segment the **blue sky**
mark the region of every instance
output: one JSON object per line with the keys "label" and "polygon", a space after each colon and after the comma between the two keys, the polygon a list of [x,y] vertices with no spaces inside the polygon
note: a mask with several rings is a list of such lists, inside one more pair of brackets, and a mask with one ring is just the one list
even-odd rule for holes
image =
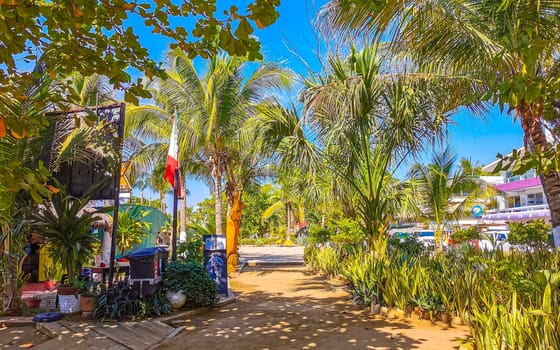
{"label": "blue sky", "polygon": [[[315,52],[318,45],[309,23],[325,0],[284,0],[279,8],[280,16],[276,23],[262,30],[256,30],[254,34],[258,37],[262,45],[262,52],[266,61],[284,61],[286,66],[298,73],[305,74],[306,68],[298,56],[304,59],[314,71],[320,71],[320,63]],[[458,153],[459,157],[469,158],[474,162],[478,161],[482,164],[486,164],[494,160],[497,153],[506,153],[522,145],[523,133],[518,122],[514,123],[512,117],[500,114],[496,106],[484,120],[476,119],[466,111],[459,112],[452,118],[455,124],[450,127],[449,134],[449,145]],[[140,36],[142,44],[149,49],[150,55],[156,60],[162,60],[170,42],[134,27]],[[187,201],[188,205],[192,206],[210,195],[206,184],[193,180],[189,180],[189,189],[191,193]],[[242,9],[239,1],[228,1],[229,4],[234,3]],[[297,52],[296,56],[293,51]]]}

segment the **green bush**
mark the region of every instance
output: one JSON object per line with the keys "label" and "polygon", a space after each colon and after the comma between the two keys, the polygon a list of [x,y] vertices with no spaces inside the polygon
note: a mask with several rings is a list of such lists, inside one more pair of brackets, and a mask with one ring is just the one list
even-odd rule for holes
{"label": "green bush", "polygon": [[550,244],[552,239],[551,232],[551,226],[540,220],[535,221],[531,221],[525,224],[523,223],[510,223],[510,228],[511,230],[508,239],[511,244],[526,244],[535,248],[543,248]]}
{"label": "green bush", "polygon": [[168,264],[164,275],[163,283],[165,288],[174,291],[182,291],[186,294],[187,304],[193,306],[209,306],[215,303],[217,288],[216,282],[208,276],[207,272],[201,264],[191,261],[182,261],[178,260]]}
{"label": "green bush", "polygon": [[177,252],[179,256],[188,261],[192,261],[199,264],[202,264],[204,260],[203,253],[204,241],[199,237],[193,237],[187,241],[189,242],[184,243],[180,243],[177,248]]}
{"label": "green bush", "polygon": [[470,241],[470,240],[479,239],[481,238],[480,234],[475,226],[462,230],[458,230],[457,232],[453,233],[452,238],[454,244],[461,244]]}

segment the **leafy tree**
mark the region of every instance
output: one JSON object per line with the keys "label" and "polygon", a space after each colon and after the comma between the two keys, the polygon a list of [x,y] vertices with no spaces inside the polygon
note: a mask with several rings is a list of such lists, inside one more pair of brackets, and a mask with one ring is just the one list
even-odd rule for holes
{"label": "leafy tree", "polygon": [[132,248],[136,245],[142,243],[143,239],[149,234],[150,225],[142,219],[150,213],[143,210],[139,207],[129,207],[124,210],[119,210],[119,214],[117,228],[117,245],[119,248],[121,253],[121,257],[124,256],[126,250]]}
{"label": "leafy tree", "polygon": [[[345,33],[351,32],[378,41],[389,41],[391,48],[396,55],[405,55],[422,74],[454,84],[460,80],[470,85],[471,101],[490,101],[498,104],[502,110],[507,107],[515,119],[519,119],[524,132],[525,149],[532,155],[523,158],[516,168],[516,172],[523,173],[533,166],[542,173],[541,179],[551,212],[555,245],[560,247],[560,181],[557,151],[548,141],[544,130],[548,125],[557,126],[560,119],[558,104],[560,89],[558,54],[560,43],[559,27],[560,1],[499,0],[493,1],[462,0],[456,1],[418,1],[390,2],[331,1],[325,6],[322,15],[325,25]],[[458,91],[450,86],[445,93],[454,95]]]}
{"label": "leafy tree", "polygon": [[245,207],[240,229],[240,238],[262,237],[266,230],[266,227],[261,219],[264,211],[267,206],[268,196],[260,190],[260,186],[252,185],[245,189],[243,200]]}
{"label": "leafy tree", "polygon": [[[133,83],[127,69],[131,67],[146,73],[148,77],[166,75],[150,57],[148,50],[142,46],[134,28],[139,22],[154,33],[173,40],[171,46],[181,48],[192,58],[198,55],[206,58],[215,55],[220,48],[232,55],[247,56],[251,59],[261,59],[259,39],[252,35],[254,27],[263,28],[273,23],[279,17],[276,8],[280,4],[279,0],[256,0],[248,4],[244,12],[234,5],[227,8],[218,8],[215,0],[198,2],[186,1],[176,2],[165,0],[149,3],[125,2],[111,3],[83,0],[68,2],[60,0],[26,3],[6,2],[0,6],[0,46],[4,47],[0,55],[0,64],[5,67],[0,73],[0,86],[5,87],[27,76],[19,71],[18,60],[33,61],[40,55],[46,64],[48,74],[65,76],[76,71],[84,76],[94,73],[109,77],[110,83],[119,88],[128,88],[125,99],[138,102],[136,96],[149,97],[138,82]],[[191,16],[196,20],[191,31],[181,25],[171,25]]]}

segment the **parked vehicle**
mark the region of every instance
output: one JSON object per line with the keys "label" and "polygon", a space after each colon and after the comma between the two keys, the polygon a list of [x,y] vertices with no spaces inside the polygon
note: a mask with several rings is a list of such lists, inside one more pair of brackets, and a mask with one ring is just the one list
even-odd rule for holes
{"label": "parked vehicle", "polygon": [[423,243],[426,248],[434,248],[435,246],[435,236],[434,231],[430,230],[418,230],[420,231],[416,231],[413,233],[413,237],[422,243]]}
{"label": "parked vehicle", "polygon": [[509,231],[486,231],[480,235],[484,238],[479,240],[478,247],[483,250],[493,251],[497,249],[501,249],[505,251],[509,251],[512,245],[507,241],[508,237]]}

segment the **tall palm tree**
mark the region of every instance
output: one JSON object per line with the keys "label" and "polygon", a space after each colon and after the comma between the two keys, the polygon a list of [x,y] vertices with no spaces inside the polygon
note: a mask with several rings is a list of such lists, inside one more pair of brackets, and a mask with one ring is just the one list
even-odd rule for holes
{"label": "tall palm tree", "polygon": [[[560,1],[502,0],[485,1],[469,0],[431,0],[393,1],[382,5],[370,2],[349,2],[334,0],[325,5],[322,14],[323,24],[346,33],[351,32],[375,40],[390,41],[395,54],[404,54],[416,63],[418,67],[438,78],[445,76],[468,81],[477,86],[475,98],[497,102],[503,108],[507,105],[524,130],[524,144],[527,151],[544,153],[552,148],[544,132],[547,120],[556,121],[560,119],[557,104],[557,98],[560,88],[557,83],[558,59],[558,50],[560,46],[560,28],[557,23],[560,12]],[[560,174],[554,170],[548,169],[540,176],[551,212],[555,245],[560,247]]]}
{"label": "tall palm tree", "polygon": [[[245,182],[252,177],[254,161],[245,153],[248,147],[240,141],[240,130],[245,120],[255,113],[257,105],[268,98],[272,89],[286,86],[289,82],[289,73],[275,64],[260,64],[251,71],[247,70],[247,60],[223,56],[217,56],[208,61],[203,75],[199,75],[192,62],[184,52],[176,50],[169,54],[168,80],[159,81],[153,86],[158,106],[140,107],[131,112],[131,116],[136,119],[131,129],[149,135],[150,131],[145,129],[143,121],[151,119],[153,123],[162,124],[158,120],[168,120],[171,113],[176,110],[179,115],[179,159],[182,169],[190,169],[192,173],[211,183],[215,199],[222,198],[222,184],[227,176],[227,192],[232,233],[228,235],[235,239],[238,233],[243,205],[241,195]],[[215,200],[216,218],[216,234],[222,234],[222,200]],[[228,252],[236,252],[235,241],[228,240]],[[164,141],[160,135],[158,139]]]}
{"label": "tall palm tree", "polygon": [[421,79],[408,80],[398,75],[385,71],[386,67],[375,47],[367,46],[360,52],[353,46],[347,58],[333,57],[329,59],[330,69],[325,75],[306,82],[306,90],[303,96],[308,123],[313,129],[320,148],[319,153],[326,167],[333,172],[337,180],[345,189],[347,203],[354,203],[365,237],[372,248],[383,238],[392,216],[388,209],[397,207],[389,203],[393,200],[397,200],[398,196],[388,195],[394,192],[393,174],[407,157],[421,151],[426,140],[437,138],[445,128],[450,109],[456,108],[456,101],[444,101],[429,89],[438,88],[438,84],[430,84]]}
{"label": "tall palm tree", "polygon": [[461,214],[468,201],[463,201],[458,205],[451,202],[452,197],[466,192],[473,193],[476,186],[470,174],[463,172],[461,168],[455,168],[455,164],[457,157],[449,147],[441,151],[433,154],[431,163],[426,165],[416,164],[411,168],[410,175],[413,185],[415,188],[416,199],[421,213],[435,222],[436,226],[435,235],[437,249],[442,249],[442,240],[444,227],[450,218],[455,217]]}

